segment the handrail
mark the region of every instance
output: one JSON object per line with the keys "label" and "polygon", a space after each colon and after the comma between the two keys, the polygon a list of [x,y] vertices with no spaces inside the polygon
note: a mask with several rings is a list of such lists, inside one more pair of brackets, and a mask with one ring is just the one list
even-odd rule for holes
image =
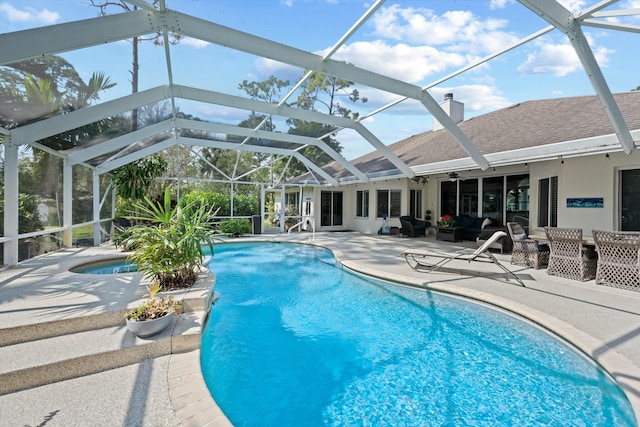
{"label": "handrail", "polygon": [[288,229],[287,233],[290,234],[292,230],[296,227],[301,227],[301,225],[307,223],[307,222],[311,225],[312,231],[312,239],[310,240],[314,241],[315,239],[315,221],[313,217],[309,216],[304,216],[301,221],[295,224]]}

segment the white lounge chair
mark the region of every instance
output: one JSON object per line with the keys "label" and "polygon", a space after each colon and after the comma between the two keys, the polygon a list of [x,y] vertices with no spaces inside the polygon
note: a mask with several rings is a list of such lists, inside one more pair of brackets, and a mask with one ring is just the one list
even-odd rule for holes
{"label": "white lounge chair", "polygon": [[[521,279],[514,273],[501,264],[489,250],[490,245],[508,234],[503,231],[497,231],[479,247],[474,251],[445,252],[433,250],[410,249],[406,250],[401,254],[413,270],[419,271],[434,272],[451,261],[456,260],[464,260],[469,262],[473,261],[491,263],[495,264],[509,275],[514,278],[523,286],[525,286]],[[440,261],[433,263],[427,261],[431,258],[441,258]]]}

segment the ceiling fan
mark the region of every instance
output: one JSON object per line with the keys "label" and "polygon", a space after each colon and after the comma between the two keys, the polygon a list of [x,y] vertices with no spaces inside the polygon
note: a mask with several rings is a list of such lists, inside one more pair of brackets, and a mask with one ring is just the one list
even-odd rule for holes
{"label": "ceiling fan", "polygon": [[454,182],[458,180],[459,176],[456,172],[450,172],[449,174],[448,172],[449,181]]}

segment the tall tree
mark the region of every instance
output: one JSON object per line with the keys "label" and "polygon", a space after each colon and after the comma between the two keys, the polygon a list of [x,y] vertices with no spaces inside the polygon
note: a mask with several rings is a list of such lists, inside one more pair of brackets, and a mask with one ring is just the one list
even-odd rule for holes
{"label": "tall tree", "polygon": [[[100,93],[116,86],[103,72],[94,72],[87,83],[82,79],[71,64],[59,56],[43,56],[0,67],[0,97],[3,101],[0,107],[0,122],[7,128],[20,126],[87,107],[99,99]],[[60,217],[60,197],[62,186],[61,160],[45,151],[35,149],[25,150],[25,154],[31,156],[33,161],[29,172],[37,178],[21,182],[21,192],[38,195],[45,199],[57,200],[58,217]],[[55,150],[63,150],[86,144],[98,136],[116,131],[121,122],[118,118],[108,118],[40,140],[39,143]],[[29,188],[29,182],[34,183]]]}
{"label": "tall tree", "polygon": [[[203,148],[200,152],[202,158],[200,161],[201,172],[207,177],[217,179],[224,179],[222,172],[230,177],[237,177],[245,174],[265,164],[268,160],[269,156],[258,152],[254,152],[211,148]],[[264,120],[265,116],[252,113],[248,118],[238,124],[239,127],[249,128],[254,129]],[[244,181],[265,182],[269,179],[268,168],[258,170],[242,180]],[[241,186],[233,190],[235,193],[255,196],[255,189],[250,186]],[[218,183],[210,187],[216,192],[225,193],[229,191],[228,184]],[[246,138],[235,135],[227,135],[226,140],[232,142],[241,143]],[[254,145],[262,143],[258,139],[250,138],[249,144]]]}
{"label": "tall tree", "polygon": [[[139,86],[139,43],[143,41],[152,41],[154,45],[161,46],[165,43],[162,32],[158,32],[153,36],[148,38],[136,36],[132,37],[132,64],[131,75],[132,93],[137,93]],[[91,0],[91,5],[100,9],[100,15],[104,16],[108,15],[108,8],[117,7],[127,12],[134,11],[138,9],[135,5],[132,6],[124,0]],[[131,115],[131,130],[134,131],[138,129],[138,109],[133,109]],[[177,44],[182,36],[178,33],[170,33],[169,44]],[[151,4],[156,7],[160,4],[160,0],[152,0]]]}
{"label": "tall tree", "polygon": [[[358,90],[352,87],[353,83],[344,79],[320,73],[314,72],[305,82],[295,104],[301,108],[346,118],[357,119],[359,114],[346,107],[342,100],[348,101],[352,103],[367,102],[367,97],[361,97]],[[290,125],[288,133],[318,138],[324,136],[323,141],[338,153],[342,152],[342,146],[335,137],[335,129],[331,125],[294,119],[290,119],[286,122]],[[313,146],[309,146],[302,149],[302,154],[320,167],[328,163],[333,159],[320,148]],[[289,166],[287,173],[289,177],[300,175],[306,171],[306,167],[295,159]]]}

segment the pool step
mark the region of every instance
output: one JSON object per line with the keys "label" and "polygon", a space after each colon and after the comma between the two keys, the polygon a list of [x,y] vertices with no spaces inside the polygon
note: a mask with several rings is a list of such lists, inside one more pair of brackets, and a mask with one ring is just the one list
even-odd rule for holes
{"label": "pool step", "polygon": [[[178,315],[170,327],[159,333],[146,339],[139,338],[127,330],[121,314],[119,324],[110,326],[19,342],[0,347],[0,396],[43,385],[102,372],[140,362],[145,359],[195,350],[200,347],[202,325],[205,317],[205,312],[199,311]],[[10,335],[13,336],[21,327],[13,328]],[[44,325],[45,332],[54,325]],[[56,326],[68,327],[63,321]],[[24,331],[31,332],[30,324]]]}
{"label": "pool step", "polygon": [[[171,326],[159,333],[146,339],[138,338],[126,329],[124,315],[127,309],[6,328],[0,328],[0,396],[43,385],[101,372],[140,362],[145,359],[200,349],[201,333],[209,309],[218,296],[211,288],[196,288],[173,293],[183,304],[183,313],[175,318]],[[139,302],[133,302],[130,307],[136,306]]]}

